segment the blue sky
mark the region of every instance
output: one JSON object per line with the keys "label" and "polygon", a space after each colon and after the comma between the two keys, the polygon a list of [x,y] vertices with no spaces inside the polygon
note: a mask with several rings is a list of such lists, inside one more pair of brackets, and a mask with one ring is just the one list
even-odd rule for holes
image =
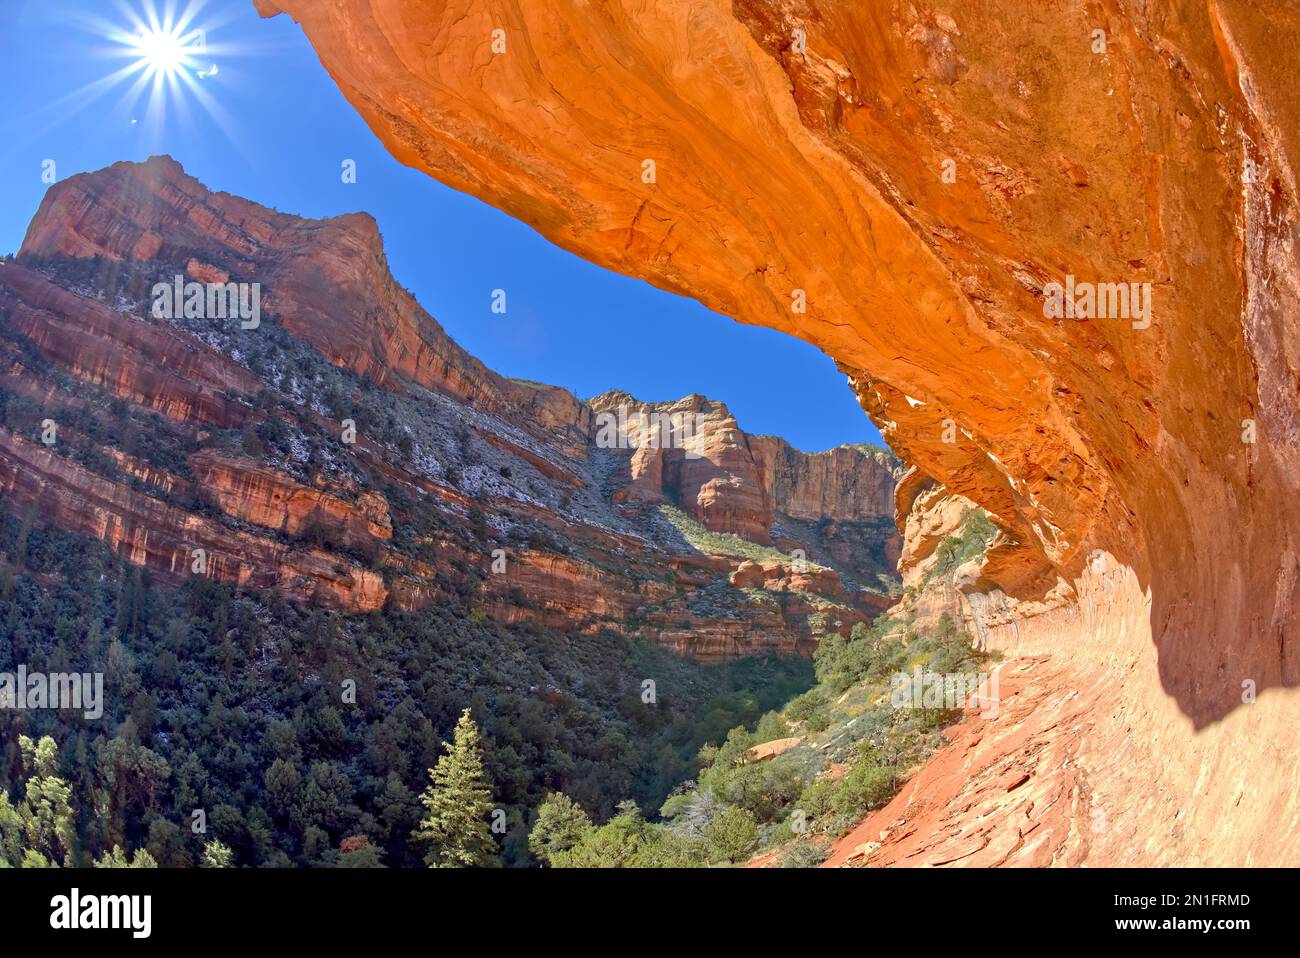
{"label": "blue sky", "polygon": [[[394,161],[334,86],[298,26],[285,15],[261,21],[249,0],[171,3],[176,18],[193,9],[189,25],[204,30],[207,51],[181,68],[190,78],[160,101],[151,101],[148,86],[133,90],[138,73],[104,82],[137,60],[139,55],[110,37],[155,14],[166,20],[167,0],[0,0],[0,223],[0,252],[15,252],[43,194],[42,163],[53,159],[57,178],[166,152],[211,189],[224,190],[290,213],[318,217],[365,209],[377,218],[393,273],[460,344],[502,374],[562,385],[584,396],[619,387],[645,400],[667,400],[697,391],[726,402],[747,432],[780,434],[806,452],[880,438],[829,358],[801,341],[712,313],[696,303],[597,267],[554,246],[521,222]],[[491,290],[508,292],[508,314],[490,312]],[[342,160],[356,160],[356,183],[341,182]]]}

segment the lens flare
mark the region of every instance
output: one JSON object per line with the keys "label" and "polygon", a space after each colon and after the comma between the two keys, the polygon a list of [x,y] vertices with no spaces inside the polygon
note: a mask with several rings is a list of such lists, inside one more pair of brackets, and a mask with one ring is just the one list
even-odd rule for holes
{"label": "lens flare", "polygon": [[146,71],[146,76],[160,75],[165,78],[169,78],[182,68],[189,65],[190,58],[196,51],[198,36],[194,33],[184,37],[179,29],[168,31],[158,28],[146,28],[138,31],[129,41],[129,45],[138,55],[140,64]]}

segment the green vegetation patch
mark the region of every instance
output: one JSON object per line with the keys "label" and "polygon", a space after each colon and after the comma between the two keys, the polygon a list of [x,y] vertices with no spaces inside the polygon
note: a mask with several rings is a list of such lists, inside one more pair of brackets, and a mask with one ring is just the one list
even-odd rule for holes
{"label": "green vegetation patch", "polygon": [[[813,684],[811,663],[797,658],[749,659],[712,667],[688,661],[656,643],[607,632],[591,636],[496,624],[455,604],[420,611],[351,615],[301,608],[272,593],[247,592],[201,579],[180,588],[160,587],[93,540],[51,529],[0,508],[0,672],[103,672],[103,718],[87,722],[79,712],[0,709],[0,796],[1,864],[22,865],[29,851],[57,864],[87,865],[115,855],[146,855],[163,867],[223,861],[236,866],[412,866],[490,860],[508,865],[532,864],[527,835],[548,792],[565,791],[598,823],[619,818],[624,800],[657,809],[679,783],[698,774],[702,743],[722,740],[736,723],[751,723]],[[466,708],[473,720],[492,811],[504,815],[488,855],[475,835],[454,830],[464,816],[421,800]],[[25,824],[39,809],[31,783],[53,778],[67,786],[49,824],[58,834],[35,847]],[[475,777],[454,761],[441,777],[449,782]],[[194,809],[204,809],[207,832],[196,836],[189,827]]]}
{"label": "green vegetation patch", "polygon": [[965,511],[958,535],[945,537],[936,549],[936,563],[926,576],[927,582],[935,576],[948,577],[962,564],[985,553],[998,531],[984,509],[972,508]]}
{"label": "green vegetation patch", "polygon": [[[566,794],[553,794],[543,805],[534,834],[533,852],[555,867],[682,867],[739,864],[758,852],[778,851],[781,865],[814,866],[825,858],[834,839],[892,798],[915,767],[941,744],[940,730],[959,716],[958,710],[943,708],[895,708],[889,695],[893,677],[919,667],[942,674],[987,671],[986,658],[972,651],[971,638],[945,615],[934,629],[923,633],[883,615],[870,626],[859,622],[848,637],[826,636],[814,657],[818,684],[790,699],[782,709],[767,712],[755,723],[736,726],[700,750],[702,768],[696,780],[683,783],[660,808],[660,821],[649,821],[635,804],[625,803],[608,823],[597,827]],[[801,740],[767,761],[753,761],[754,746],[786,737]]]}
{"label": "green vegetation patch", "polygon": [[[705,554],[752,560],[759,563],[775,562],[787,567],[793,564],[793,558],[772,547],[754,543],[733,534],[712,532],[677,507],[670,504],[661,504],[659,508],[660,513],[669,521],[692,547]],[[808,562],[809,567],[820,568],[812,562]]]}

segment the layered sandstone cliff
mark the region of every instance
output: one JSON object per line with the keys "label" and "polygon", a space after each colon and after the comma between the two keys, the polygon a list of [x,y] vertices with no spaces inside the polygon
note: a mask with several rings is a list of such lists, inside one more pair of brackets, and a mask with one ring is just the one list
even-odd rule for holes
{"label": "layered sandstone cliff", "polygon": [[622,391],[610,391],[589,400],[595,439],[599,446],[608,434],[629,450],[625,489],[618,494],[624,502],[675,502],[710,530],[737,534],[757,543],[771,543],[773,525],[780,517],[802,521],[873,522],[891,514],[898,462],[882,448],[846,445],[821,453],[804,453],[778,437],[745,434],[725,404],[695,394],[674,402],[643,402]]}
{"label": "layered sandstone cliff", "polygon": [[899,466],[896,459],[876,447],[844,445],[824,452],[809,454],[800,452],[778,436],[757,436],[750,439],[750,447],[762,473],[762,483],[777,511],[798,519],[815,521],[828,516],[847,521],[865,521],[889,514]]}
{"label": "layered sandstone cliff", "polygon": [[[50,187],[20,249],[27,256],[103,257],[109,260],[184,264],[184,276],[203,282],[235,280],[260,283],[267,294],[263,304],[291,334],[311,344],[336,365],[345,365],[374,382],[395,388],[406,381],[434,389],[484,409],[502,412],[563,435],[586,433],[585,413],[572,395],[555,387],[520,384],[493,373],[457,345],[390,274],[376,221],[364,212],[315,221],[277,212],[231,194],[210,191],[170,157],[160,156],[143,163],[117,163],[92,177],[75,176]],[[158,269],[157,281],[172,279]]]}
{"label": "layered sandstone cliff", "polygon": [[8,510],[17,509],[31,521],[52,523],[68,531],[87,534],[103,541],[132,564],[148,567],[167,582],[176,583],[195,575],[257,589],[274,589],[325,607],[367,611],[383,607],[390,593],[382,575],[346,558],[321,549],[296,547],[276,540],[231,529],[220,522],[160,502],[125,485],[104,479],[74,461],[0,428],[0,487]]}
{"label": "layered sandstone cliff", "polygon": [[[762,465],[726,407],[694,396],[669,406],[702,412],[698,453],[687,458],[671,440],[663,449],[603,443],[596,419],[621,393],[585,402],[559,388],[500,377],[463,351],[389,274],[375,221],[361,214],[309,221],[205,188],[165,156],[68,178],[49,189],[15,263],[0,263],[0,484],[9,512],[103,540],[116,554],[174,584],[196,575],[343,610],[409,609],[456,601],[508,622],[534,622],[570,631],[635,630],[704,660],[771,652],[810,653],[822,633],[847,630],[886,606],[889,584],[880,580],[898,541],[886,521],[894,474],[883,452],[839,451],[809,456],[764,438],[772,464]],[[261,321],[157,311],[155,284],[171,285],[180,282],[259,284]],[[775,569],[763,580],[733,586],[730,576],[756,548]],[[676,520],[658,507],[683,502],[692,518]]]}
{"label": "layered sandstone cliff", "polygon": [[[1010,651],[1069,655],[1088,689],[1086,744],[1065,754],[1078,784],[1044,791],[1076,809],[1061,826],[1081,831],[1096,807],[1112,822],[1049,861],[1295,863],[1300,827],[1292,786],[1300,771],[1288,734],[1300,716],[1300,521],[1292,503],[1300,478],[1296,148],[1300,109],[1291,76],[1300,18],[1293,6],[1237,0],[1091,4],[678,0],[658,4],[409,0],[256,0],[264,15],[287,12],[300,23],[340,88],[397,158],[516,215],[568,250],[699,300],[720,313],[802,336],[837,359],[893,448],[926,478],[986,509],[1003,531],[978,576],[991,643]],[[1046,307],[1050,283],[1148,284],[1150,311],[1113,318],[1058,318]],[[1014,844],[997,861],[1035,860],[1033,842]],[[1061,730],[1048,724],[1020,744],[1053,744]],[[1068,669],[1052,685],[1070,695]]]}

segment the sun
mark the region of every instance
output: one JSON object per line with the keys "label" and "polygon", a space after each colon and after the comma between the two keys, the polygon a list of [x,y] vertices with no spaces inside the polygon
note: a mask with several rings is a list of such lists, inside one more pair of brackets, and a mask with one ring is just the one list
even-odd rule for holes
{"label": "sun", "polygon": [[[47,103],[51,123],[63,123],[91,108],[103,113],[105,121],[130,134],[142,147],[155,152],[171,152],[201,131],[204,138],[219,136],[236,151],[244,152],[237,121],[220,102],[239,82],[239,69],[224,73],[227,62],[261,52],[244,40],[210,42],[214,34],[227,38],[237,14],[229,3],[215,13],[208,9],[209,0],[99,0],[103,10],[89,11],[71,22],[77,30],[94,38],[85,53],[110,64],[108,72]],[[113,100],[105,109],[102,105],[104,97]]]}
{"label": "sun", "polygon": [[122,118],[137,137],[150,143],[149,149],[168,149],[177,137],[192,133],[196,112],[215,123],[222,136],[235,143],[236,123],[219,102],[224,87],[229,92],[224,73],[218,80],[218,59],[248,54],[243,44],[209,43],[210,34],[230,24],[230,12],[210,17],[205,8],[208,0],[116,0],[116,7],[125,20],[115,22],[98,13],[87,15],[82,28],[109,41],[102,51],[106,58],[126,61],[110,73],[86,85],[74,95],[81,107],[101,95],[114,94],[118,97],[113,119]]}
{"label": "sun", "polygon": [[201,35],[196,30],[185,36],[179,27],[169,30],[159,27],[141,28],[128,39],[127,44],[139,58],[138,65],[144,69],[146,77],[159,76],[168,80],[183,68],[189,66],[192,56],[202,49]]}

